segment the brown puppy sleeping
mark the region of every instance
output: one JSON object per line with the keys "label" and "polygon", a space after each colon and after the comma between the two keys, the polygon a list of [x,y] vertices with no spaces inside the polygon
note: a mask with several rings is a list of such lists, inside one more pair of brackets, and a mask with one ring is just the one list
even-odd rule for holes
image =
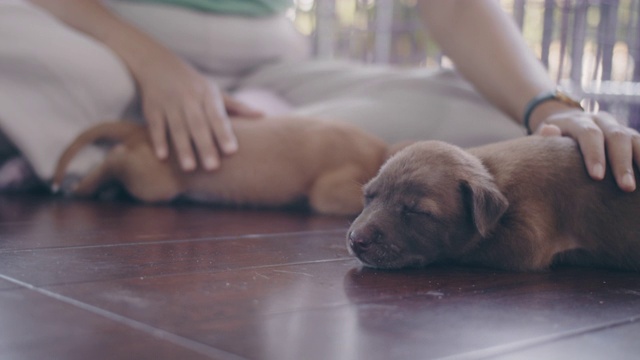
{"label": "brown puppy sleeping", "polygon": [[82,133],[65,151],[59,161],[53,181],[53,188],[59,187],[65,175],[66,168],[77,152],[87,145],[100,140],[120,142],[109,151],[104,162],[77,183],[72,193],[81,196],[91,196],[105,183],[114,181],[120,183],[135,198],[150,203],[165,202],[180,198],[213,203],[274,207],[305,201],[318,213],[342,215],[356,214],[362,210],[362,185],[374,176],[386,157],[387,147],[383,141],[347,124],[321,120],[289,118],[269,118],[260,120],[233,119],[232,125],[239,142],[239,151],[224,160],[220,169],[210,172],[199,170],[184,173],[173,156],[167,161],[160,161],[154,154],[146,127],[128,122],[111,122],[98,125]]}
{"label": "brown puppy sleeping", "polygon": [[448,144],[432,141],[415,143],[396,154],[381,169],[378,175],[364,187],[365,208],[352,225],[347,236],[348,248],[366,265],[379,268],[419,267],[442,262],[484,266],[521,271],[543,270],[556,263],[601,266],[640,271],[640,192],[625,193],[618,188],[608,168],[604,181],[593,181],[587,173],[578,148],[572,139],[561,137],[546,138],[531,136],[524,138],[466,150]]}

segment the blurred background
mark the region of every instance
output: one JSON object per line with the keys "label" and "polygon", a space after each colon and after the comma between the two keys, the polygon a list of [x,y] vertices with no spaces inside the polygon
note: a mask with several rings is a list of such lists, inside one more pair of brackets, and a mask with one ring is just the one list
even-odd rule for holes
{"label": "blurred background", "polygon": [[[513,16],[529,45],[547,67],[552,77],[571,94],[585,99],[583,106],[591,110],[601,109],[609,111],[636,128],[640,128],[640,0],[496,0]],[[391,63],[399,66],[450,67],[451,63],[440,51],[421,26],[415,0],[295,0],[295,7],[287,13],[300,32],[312,38],[314,55],[321,58],[344,58],[373,63]]]}

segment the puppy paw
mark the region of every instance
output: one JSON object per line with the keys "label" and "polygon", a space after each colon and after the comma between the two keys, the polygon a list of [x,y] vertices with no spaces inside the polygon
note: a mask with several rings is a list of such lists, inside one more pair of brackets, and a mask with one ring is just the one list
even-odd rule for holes
{"label": "puppy paw", "polygon": [[62,182],[58,184],[56,183],[51,184],[51,189],[52,193],[59,195],[65,196],[69,196],[73,195],[79,184],[82,178],[80,175],[74,174],[68,174],[63,178]]}

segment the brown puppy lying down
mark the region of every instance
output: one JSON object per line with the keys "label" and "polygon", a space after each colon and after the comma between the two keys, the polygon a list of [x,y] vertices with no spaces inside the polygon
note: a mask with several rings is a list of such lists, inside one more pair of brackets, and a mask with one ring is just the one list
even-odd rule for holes
{"label": "brown puppy lying down", "polygon": [[65,150],[58,163],[52,187],[60,187],[69,163],[79,150],[91,143],[101,140],[112,140],[120,143],[110,150],[104,162],[80,181],[71,193],[81,196],[91,196],[105,183],[114,181],[122,184],[133,197],[145,202],[156,203],[182,198],[211,203],[274,207],[306,201],[312,210],[320,213],[341,215],[356,214],[362,210],[362,185],[374,176],[386,157],[387,147],[383,141],[347,124],[309,119],[285,118],[270,118],[261,120],[233,119],[232,125],[239,142],[239,152],[223,160],[221,168],[212,172],[201,171],[183,172],[175,158],[170,157],[169,161],[159,161],[153,152],[146,127],[128,122],[111,122],[98,125],[85,131]]}
{"label": "brown puppy lying down", "polygon": [[612,267],[640,271],[640,192],[626,193],[618,189],[609,169],[603,182],[592,180],[588,175],[575,142],[568,138],[531,136],[524,138],[466,150],[448,144],[432,141],[415,143],[396,154],[382,167],[378,175],[364,187],[365,208],[352,225],[347,236],[348,248],[366,265],[379,268],[419,267],[440,262],[485,266],[520,271],[543,270],[556,263]]}

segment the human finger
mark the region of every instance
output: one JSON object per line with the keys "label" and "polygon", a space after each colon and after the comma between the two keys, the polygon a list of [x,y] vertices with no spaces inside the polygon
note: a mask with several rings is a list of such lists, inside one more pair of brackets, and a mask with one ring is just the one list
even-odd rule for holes
{"label": "human finger", "polygon": [[213,96],[209,96],[203,105],[205,114],[213,131],[216,140],[221,149],[224,154],[231,154],[236,152],[238,148],[237,138],[233,132],[230,121],[226,113],[221,93],[215,87],[212,92]]}
{"label": "human finger", "polygon": [[606,164],[605,145],[605,139],[601,128],[593,121],[593,114],[583,113],[572,113],[571,116],[559,118],[552,120],[554,125],[558,126],[564,136],[568,136],[574,138],[578,143],[588,172],[591,177],[596,180],[602,180],[605,175]]}
{"label": "human finger", "polygon": [[172,143],[175,149],[177,158],[183,170],[187,171],[191,171],[196,168],[196,164],[194,156],[187,126],[187,122],[181,111],[173,111],[172,113],[168,114],[167,119],[168,126]]}
{"label": "human finger", "polygon": [[166,159],[168,155],[167,128],[163,113],[154,111],[147,110],[145,113],[145,117],[148,125],[149,134],[157,157],[162,160]]}
{"label": "human finger", "polygon": [[636,182],[633,167],[633,159],[634,155],[633,142],[633,130],[620,124],[609,113],[598,113],[594,119],[597,125],[602,129],[605,140],[607,151],[607,157],[614,176],[619,187],[625,191],[633,191],[636,187]]}
{"label": "human finger", "polygon": [[553,136],[561,136],[562,132],[558,126],[554,125],[546,124],[542,124],[536,133],[538,135],[547,137],[548,136],[552,137]]}
{"label": "human finger", "polygon": [[205,170],[213,170],[219,167],[220,163],[219,159],[219,155],[212,137],[210,126],[205,118],[205,114],[204,111],[200,105],[195,103],[191,103],[185,108],[185,112],[184,116],[187,121],[188,129],[189,132],[199,158],[202,165]]}

